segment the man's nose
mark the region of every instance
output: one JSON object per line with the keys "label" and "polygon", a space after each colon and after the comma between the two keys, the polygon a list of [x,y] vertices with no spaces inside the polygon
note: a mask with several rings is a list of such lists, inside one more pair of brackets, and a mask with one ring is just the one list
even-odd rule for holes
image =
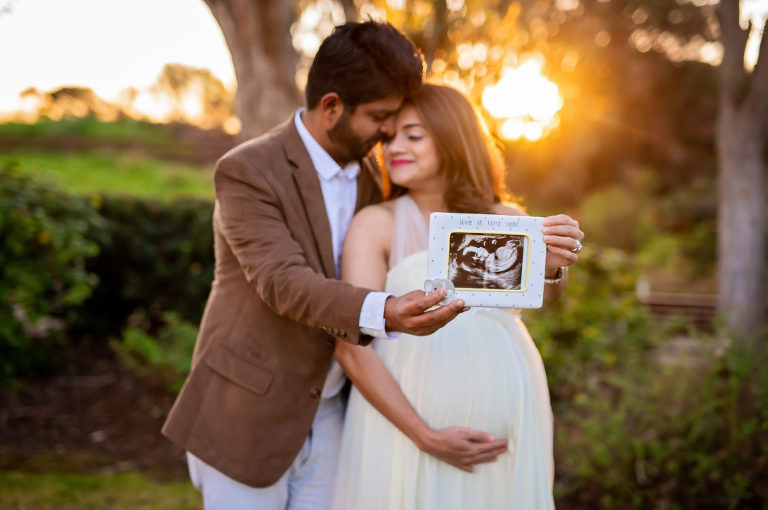
{"label": "man's nose", "polygon": [[395,128],[395,119],[393,115],[384,120],[381,124],[379,128],[379,132],[386,138],[391,138],[394,136]]}

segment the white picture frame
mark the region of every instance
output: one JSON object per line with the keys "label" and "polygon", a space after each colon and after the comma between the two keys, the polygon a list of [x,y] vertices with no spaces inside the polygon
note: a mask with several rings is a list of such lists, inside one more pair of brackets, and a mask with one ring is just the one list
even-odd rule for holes
{"label": "white picture frame", "polygon": [[468,307],[541,308],[543,301],[546,248],[543,238],[542,217],[494,215],[489,214],[432,213],[430,217],[428,255],[428,281],[449,280],[453,285],[456,298],[462,298]]}

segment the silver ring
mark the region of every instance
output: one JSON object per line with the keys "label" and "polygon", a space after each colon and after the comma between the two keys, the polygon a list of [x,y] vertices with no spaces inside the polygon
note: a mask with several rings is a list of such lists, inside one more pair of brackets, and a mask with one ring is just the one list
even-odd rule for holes
{"label": "silver ring", "polygon": [[570,251],[577,254],[581,252],[583,248],[583,246],[581,242],[577,240],[576,241],[576,246],[572,249]]}

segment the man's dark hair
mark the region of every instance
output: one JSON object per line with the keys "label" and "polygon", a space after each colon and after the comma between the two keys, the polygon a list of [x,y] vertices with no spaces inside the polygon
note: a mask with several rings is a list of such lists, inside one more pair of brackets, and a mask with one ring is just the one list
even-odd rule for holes
{"label": "man's dark hair", "polygon": [[416,90],[421,83],[424,72],[424,57],[408,37],[386,22],[365,21],[361,22],[350,22],[336,27],[333,33],[324,40],[315,56],[308,75],[306,90],[307,108],[314,108],[325,93],[336,92],[347,108],[353,109],[359,104],[374,101],[396,92],[406,97]]}

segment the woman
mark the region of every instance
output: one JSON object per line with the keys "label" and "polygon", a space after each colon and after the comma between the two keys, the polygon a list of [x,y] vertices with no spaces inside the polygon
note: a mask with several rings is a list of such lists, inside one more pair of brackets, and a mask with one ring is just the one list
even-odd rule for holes
{"label": "woman", "polygon": [[[402,335],[395,340],[378,339],[368,348],[337,342],[335,356],[355,385],[347,408],[333,508],[370,510],[504,508],[553,509],[552,417],[543,363],[516,311],[501,309],[477,308],[465,312],[428,338]],[[362,210],[354,219],[347,233],[342,256],[342,277],[354,284],[399,294],[424,285],[429,214],[435,211],[524,215],[519,208],[501,203],[504,193],[501,160],[472,105],[459,91],[446,86],[426,83],[398,112],[395,137],[383,145],[383,157],[393,183],[409,191],[404,196]],[[544,239],[548,246],[546,300],[558,299],[567,281],[561,268],[575,262],[583,235],[575,221],[563,214],[545,219]],[[465,460],[443,462],[434,455],[435,434],[452,430],[451,425],[484,431],[503,443],[496,461],[475,465]]]}

